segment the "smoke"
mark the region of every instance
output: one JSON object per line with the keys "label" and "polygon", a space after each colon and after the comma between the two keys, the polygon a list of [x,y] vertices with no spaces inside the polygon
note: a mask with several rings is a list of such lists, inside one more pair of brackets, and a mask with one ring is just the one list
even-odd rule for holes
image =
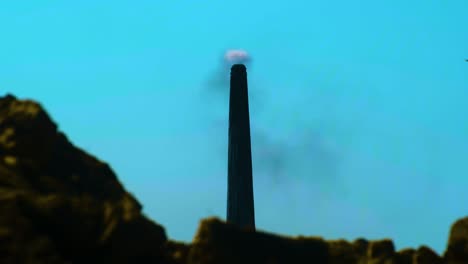
{"label": "smoke", "polygon": [[[339,156],[336,150],[325,140],[322,133],[313,128],[318,124],[296,121],[291,124],[290,117],[294,113],[286,111],[282,114],[289,122],[283,125],[279,119],[276,126],[268,122],[267,116],[276,108],[268,102],[270,95],[267,89],[261,89],[261,85],[256,82],[255,76],[252,72],[252,56],[244,50],[227,50],[218,66],[208,79],[204,94],[219,104],[214,106],[217,116],[212,118],[212,127],[217,135],[223,135],[219,138],[219,157],[225,157],[227,152],[227,141],[224,134],[227,138],[230,69],[232,65],[241,63],[247,66],[249,82],[249,102],[250,110],[253,169],[256,178],[260,177],[275,185],[283,185],[293,181],[305,181],[313,177],[314,181],[323,188],[332,187],[336,181],[337,175],[337,165],[339,161]],[[287,131],[289,127],[294,127],[294,131]],[[292,104],[287,110],[294,111]]]}
{"label": "smoke", "polygon": [[218,96],[224,96],[225,99],[229,94],[229,88],[230,70],[233,64],[244,64],[248,69],[251,65],[251,57],[246,51],[239,49],[234,50],[230,50],[226,51],[214,73],[210,77],[208,81],[206,86],[208,92]]}
{"label": "smoke", "polygon": [[229,50],[225,53],[224,58],[224,60],[229,67],[229,65],[238,64],[246,64],[250,62],[251,58],[249,54],[244,50],[239,49],[237,50]]}

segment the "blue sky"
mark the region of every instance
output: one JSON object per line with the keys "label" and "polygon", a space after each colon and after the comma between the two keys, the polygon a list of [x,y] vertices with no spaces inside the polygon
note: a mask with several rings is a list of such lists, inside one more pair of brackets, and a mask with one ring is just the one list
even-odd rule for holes
{"label": "blue sky", "polygon": [[214,84],[209,80],[226,76],[221,63],[223,52],[231,48],[242,48],[250,52],[254,61],[248,66],[251,97],[254,180],[257,225],[259,229],[289,235],[319,235],[328,239],[365,237],[371,239],[392,237],[398,248],[427,244],[440,252],[444,251],[450,223],[466,214],[468,171],[464,157],[468,157],[468,124],[464,121],[468,112],[468,64],[464,60],[468,58],[468,2],[462,0],[388,1],[246,1],[229,2],[212,0],[146,1],[3,1],[0,5],[0,91],[39,100],[74,143],[111,164],[125,186],[143,203],[145,213],[166,227],[169,236],[176,240],[191,241],[200,218],[214,215],[225,218],[226,195],[227,87],[222,81]]}

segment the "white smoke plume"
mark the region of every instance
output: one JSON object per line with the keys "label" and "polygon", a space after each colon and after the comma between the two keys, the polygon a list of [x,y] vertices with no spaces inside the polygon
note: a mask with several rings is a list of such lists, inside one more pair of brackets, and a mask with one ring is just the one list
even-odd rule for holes
{"label": "white smoke plume", "polygon": [[230,66],[234,64],[246,64],[250,62],[251,60],[251,58],[247,51],[240,49],[232,49],[225,52],[224,59],[228,66]]}

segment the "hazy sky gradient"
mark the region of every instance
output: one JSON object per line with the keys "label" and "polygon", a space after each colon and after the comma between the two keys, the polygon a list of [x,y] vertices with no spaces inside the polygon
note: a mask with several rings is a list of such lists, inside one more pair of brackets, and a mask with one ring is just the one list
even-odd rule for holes
{"label": "hazy sky gradient", "polygon": [[[231,48],[242,48],[250,52],[253,60],[248,70],[251,93],[252,133],[261,133],[261,137],[253,136],[255,205],[258,229],[292,235],[318,235],[327,238],[393,238],[398,248],[426,244],[441,252],[445,247],[449,226],[455,219],[467,215],[468,155],[468,62],[467,0],[373,1],[369,0],[353,1],[242,1],[232,2],[210,0],[148,1],[22,1],[0,2],[0,92],[39,100],[74,143],[111,164],[125,186],[143,203],[145,213],[165,226],[170,238],[187,241],[192,239],[200,218],[213,215],[225,218],[226,190],[227,96],[214,91],[212,78],[223,73],[221,60],[224,50]],[[281,171],[273,167],[281,163]]]}

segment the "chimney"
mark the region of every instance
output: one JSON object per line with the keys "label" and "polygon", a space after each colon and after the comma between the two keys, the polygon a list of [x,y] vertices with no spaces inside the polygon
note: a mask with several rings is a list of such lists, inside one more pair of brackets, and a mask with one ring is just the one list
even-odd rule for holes
{"label": "chimney", "polygon": [[243,228],[255,229],[254,202],[253,190],[252,169],[250,126],[247,77],[246,67],[242,64],[234,64],[231,69],[230,90],[229,113],[228,156],[228,174],[227,221]]}

